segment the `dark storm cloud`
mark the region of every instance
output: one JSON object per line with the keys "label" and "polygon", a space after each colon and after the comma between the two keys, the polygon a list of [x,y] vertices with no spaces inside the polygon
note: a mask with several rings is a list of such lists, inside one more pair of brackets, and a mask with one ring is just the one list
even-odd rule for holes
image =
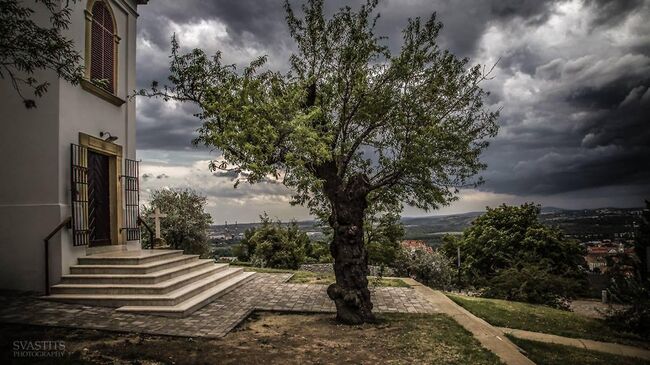
{"label": "dark storm cloud", "polygon": [[[138,122],[137,126],[138,148],[143,149],[184,150],[192,147],[192,139],[196,137],[196,130],[200,127],[201,123],[199,119],[193,115],[197,112],[196,107],[192,104],[167,104],[158,99],[142,99],[138,101]],[[169,108],[173,105],[176,108]]]}
{"label": "dark storm cloud", "polygon": [[501,56],[499,63],[499,67],[508,69],[512,72],[520,71],[529,74],[533,74],[536,70],[536,68],[542,61],[538,54],[528,46],[516,48],[510,50]]}
{"label": "dark storm cloud", "polygon": [[[231,0],[219,1],[197,0],[180,1],[164,0],[141,8],[138,36],[141,40],[138,55],[137,83],[139,88],[146,88],[154,80],[165,83],[168,73],[168,57],[172,32],[170,24],[192,24],[208,20],[217,20],[225,25],[228,35],[227,40],[213,40],[209,33],[201,43],[237,47],[247,40],[253,47],[269,46],[270,51],[293,47],[293,43],[288,34],[281,0]],[[502,22],[516,19],[531,23],[538,22],[548,17],[552,1],[524,0],[493,0],[431,1],[427,0],[411,1],[406,6],[402,0],[390,0],[379,3],[378,12],[382,13],[377,33],[388,37],[392,50],[397,52],[401,44],[401,32],[409,17],[427,17],[437,10],[439,19],[446,24],[440,38],[445,46],[463,56],[471,55],[481,34],[490,22]],[[171,111],[161,106],[161,102],[141,98],[138,102],[138,149],[187,149],[201,122],[191,114],[196,112],[189,104]],[[504,64],[531,72],[534,56],[524,48],[505,55]],[[331,13],[345,5],[358,6],[366,1],[338,1],[326,1],[326,12]],[[285,67],[289,54],[280,52],[269,56],[271,60]],[[249,62],[251,58],[233,60],[241,65]],[[291,1],[294,7],[299,12],[299,2]]]}
{"label": "dark storm cloud", "polygon": [[637,11],[643,4],[645,0],[585,0],[586,4],[594,9],[595,15],[591,23],[595,26],[613,25],[621,22],[631,13]]}
{"label": "dark storm cloud", "polygon": [[[569,113],[558,107],[559,114],[549,110],[546,115],[547,124],[564,124],[566,128],[555,131],[544,130],[544,125],[524,127],[518,124],[508,130],[512,135],[506,140],[498,140],[499,148],[488,153],[487,157],[490,170],[486,174],[488,182],[484,188],[491,191],[514,194],[555,194],[598,187],[621,185],[635,185],[650,195],[650,171],[645,167],[650,159],[650,78],[640,79],[625,74],[621,77],[602,85],[574,86],[564,92],[567,96],[556,102],[560,105],[569,105],[573,111]],[[571,119],[569,115],[587,113],[584,119]],[[516,152],[516,156],[507,154],[508,149]],[[650,71],[647,59],[645,69]],[[546,107],[555,105],[549,102]]]}
{"label": "dark storm cloud", "polygon": [[[579,1],[547,0],[380,0],[377,35],[387,36],[390,49],[397,53],[401,44],[401,32],[410,17],[427,17],[434,12],[445,25],[439,38],[441,46],[462,57],[470,57],[472,62],[494,62],[499,59],[495,78],[486,88],[492,92],[487,102],[495,108],[502,108],[501,131],[483,157],[489,166],[484,175],[488,182],[480,189],[492,192],[521,195],[550,195],[578,191],[629,191],[639,195],[650,194],[650,177],[645,166],[650,158],[650,90],[650,25],[650,0],[587,0]],[[197,33],[194,45],[211,51],[222,49],[228,62],[244,65],[258,54],[268,54],[271,68],[286,70],[288,58],[294,46],[286,28],[281,0],[193,0],[183,1],[161,0],[140,8],[137,83],[142,88],[153,80],[166,81],[169,43],[172,32],[187,32],[204,23],[218,28]],[[138,150],[187,150],[201,122],[191,115],[197,111],[190,105],[165,105],[159,101],[138,99]],[[213,175],[231,183],[226,187],[212,184],[204,193],[216,196],[238,198],[248,194],[287,195],[275,184],[265,184],[260,190],[232,189],[231,180],[238,178],[231,172],[218,172]],[[572,9],[581,5],[578,16],[564,28],[557,25],[535,33],[553,19],[572,16]],[[326,1],[326,12],[331,13],[345,4],[356,7],[365,1]],[[502,36],[501,41],[486,41],[486,36]],[[623,27],[632,17],[646,18]],[[582,22],[587,29],[586,34],[581,33]],[[300,2],[292,0],[296,9]],[[616,28],[618,33],[606,33]]]}
{"label": "dark storm cloud", "polygon": [[235,180],[236,179],[240,176],[240,172],[236,170],[220,170],[222,171],[217,171],[213,173],[213,176],[223,178],[227,178],[231,180]]}

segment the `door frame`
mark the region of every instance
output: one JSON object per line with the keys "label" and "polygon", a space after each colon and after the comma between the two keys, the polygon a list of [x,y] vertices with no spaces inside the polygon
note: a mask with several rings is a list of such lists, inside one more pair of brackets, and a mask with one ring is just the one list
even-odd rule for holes
{"label": "door frame", "polygon": [[122,199],[121,188],[121,181],[123,148],[121,146],[84,133],[79,132],[79,145],[84,147],[91,151],[105,155],[109,157],[109,195],[110,235],[110,245],[89,247],[94,248],[125,244],[124,236],[121,227],[121,223],[123,219]]}

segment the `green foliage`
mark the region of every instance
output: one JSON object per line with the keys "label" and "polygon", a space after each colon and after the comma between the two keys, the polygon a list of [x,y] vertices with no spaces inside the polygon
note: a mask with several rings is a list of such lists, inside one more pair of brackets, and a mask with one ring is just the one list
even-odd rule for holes
{"label": "green foliage", "polygon": [[203,125],[195,142],[223,151],[223,161],[213,161],[211,168],[233,165],[247,173],[247,181],[255,182],[282,177],[283,183],[295,190],[294,203],[307,204],[313,212],[324,211],[331,213],[333,199],[341,196],[336,193],[359,187],[363,198],[395,203],[403,201],[422,208],[435,208],[454,200],[456,188],[471,183],[470,178],[485,166],[479,160],[480,153],[487,145],[486,139],[497,134],[496,113],[486,110],[483,103],[486,93],[478,86],[487,77],[481,66],[468,67],[468,62],[440,49],[436,40],[442,26],[434,14],[429,19],[411,18],[403,32],[402,46],[398,54],[391,54],[382,37],[375,34],[377,0],[369,0],[355,12],[349,7],[343,7],[327,20],[323,12],[323,0],[309,0],[302,8],[303,18],[298,18],[289,3],[285,2],[289,31],[296,44],[297,53],[291,55],[289,73],[266,70],[266,55],[254,60],[241,73],[232,65],[222,64],[220,51],[212,58],[199,48],[183,54],[176,39],[172,40],[169,86],[160,87],[156,82],[149,91],[141,90],[140,95],[193,102],[200,106]]}
{"label": "green foliage", "polygon": [[580,288],[578,283],[571,279],[552,274],[546,268],[535,265],[529,265],[521,267],[514,267],[500,270],[497,275],[491,278],[486,289],[482,294],[484,297],[493,298],[500,298],[508,300],[538,304],[542,304],[559,309],[568,310],[569,306],[568,298],[573,298]]}
{"label": "green foliage", "polygon": [[640,222],[635,242],[635,251],[640,261],[639,269],[642,280],[646,280],[650,279],[649,275],[650,273],[650,264],[648,261],[650,257],[650,201],[645,201],[646,206],[642,213]]}
{"label": "green foliage", "polygon": [[206,198],[190,189],[178,189],[174,190],[162,189],[151,193],[149,206],[143,206],[142,213],[150,227],[154,228],[154,220],[150,217],[156,208],[160,209],[161,213],[168,215],[161,219],[161,236],[175,249],[182,249],[185,253],[206,256],[210,254],[207,232],[212,222],[211,216],[205,212]]}
{"label": "green foliage", "polygon": [[333,260],[327,243],[318,241],[313,241],[306,245],[305,250],[306,258],[305,263],[331,263]]}
{"label": "green foliage", "polygon": [[487,212],[474,220],[471,226],[464,231],[462,237],[445,237],[443,249],[448,256],[455,259],[457,255],[457,247],[461,248],[461,268],[464,279],[473,286],[486,289],[484,295],[491,297],[546,304],[555,307],[562,308],[566,307],[566,299],[571,298],[583,291],[587,280],[582,269],[584,265],[583,250],[576,242],[566,239],[560,229],[545,226],[538,221],[540,206],[530,203],[519,206],[511,206],[503,205],[496,208],[487,208]]}
{"label": "green foliage", "polygon": [[[41,97],[46,93],[50,82],[36,80],[34,73],[40,70],[48,70],[56,73],[57,76],[76,85],[83,77],[83,68],[81,64],[81,57],[75,48],[74,43],[63,36],[62,32],[69,28],[71,11],[70,3],[75,4],[76,0],[62,2],[54,0],[36,0],[30,1],[8,0],[0,0],[0,79],[9,79],[13,88],[23,100],[26,107],[31,108],[36,107],[36,102],[31,98],[24,95],[22,88],[26,87],[32,90],[34,97]],[[47,14],[48,24],[44,25],[36,19],[35,14]],[[34,7],[30,7],[25,3],[33,3]]]}
{"label": "green foliage", "polygon": [[241,246],[238,258],[243,261],[247,261],[250,259],[254,266],[287,269],[298,269],[301,264],[305,261],[305,247],[310,244],[308,236],[300,230],[296,222],[294,221],[286,225],[279,221],[272,222],[266,213],[260,217],[261,221],[261,226],[257,228],[247,230],[241,242]]}
{"label": "green foliage", "polygon": [[448,238],[444,249],[450,257],[456,257],[456,247],[461,247],[461,260],[463,272],[472,282],[480,284],[483,279],[488,280],[497,275],[502,270],[514,267],[520,268],[533,264],[544,268],[549,273],[569,278],[582,279],[581,268],[584,264],[583,250],[576,242],[566,239],[562,231],[558,229],[542,225],[538,219],[540,206],[528,203],[517,207],[504,205],[494,208],[487,208],[487,212],[475,219],[470,227],[465,230],[461,238],[454,239]]}
{"label": "green foliage", "polygon": [[643,274],[644,264],[635,256],[626,255],[621,253],[607,257],[607,263],[608,269],[607,274],[610,279],[610,286],[608,289],[611,299],[615,302],[624,303],[628,306],[618,310],[613,309],[608,313],[607,320],[614,328],[630,331],[640,335],[647,339],[650,339],[650,280],[646,279]]}
{"label": "green foliage", "polygon": [[629,305],[623,309],[610,311],[607,317],[608,323],[614,328],[624,331],[630,331],[639,335],[646,339],[650,339],[650,282],[634,277],[628,277],[614,281],[614,287],[610,289],[616,299]]}
{"label": "green foliage", "polygon": [[385,208],[380,211],[374,207],[370,207],[364,222],[364,242],[367,248],[369,264],[383,266],[392,266],[397,257],[401,242],[404,236],[404,228],[400,221],[400,209],[394,208]]}
{"label": "green foliage", "polygon": [[420,282],[432,288],[444,290],[448,290],[453,286],[456,274],[452,261],[439,251],[428,252],[423,250],[416,250],[412,252],[403,249],[399,249],[393,268],[398,276],[402,276],[411,277]]}

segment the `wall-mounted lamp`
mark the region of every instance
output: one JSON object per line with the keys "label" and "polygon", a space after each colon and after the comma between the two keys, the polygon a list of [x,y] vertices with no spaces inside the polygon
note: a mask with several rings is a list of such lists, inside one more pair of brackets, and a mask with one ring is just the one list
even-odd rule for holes
{"label": "wall-mounted lamp", "polygon": [[100,132],[100,137],[103,138],[104,138],[104,140],[111,143],[117,140],[119,138],[116,136],[112,136],[109,132],[103,131]]}

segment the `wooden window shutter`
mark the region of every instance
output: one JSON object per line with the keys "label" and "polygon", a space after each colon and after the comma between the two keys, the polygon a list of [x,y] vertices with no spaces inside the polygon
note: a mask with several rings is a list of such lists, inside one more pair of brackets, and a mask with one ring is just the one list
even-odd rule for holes
{"label": "wooden window shutter", "polygon": [[95,81],[100,86],[113,94],[115,91],[114,69],[115,57],[115,44],[113,18],[106,4],[102,1],[97,1],[93,4],[92,13],[91,38],[91,64],[90,71],[91,81]]}

